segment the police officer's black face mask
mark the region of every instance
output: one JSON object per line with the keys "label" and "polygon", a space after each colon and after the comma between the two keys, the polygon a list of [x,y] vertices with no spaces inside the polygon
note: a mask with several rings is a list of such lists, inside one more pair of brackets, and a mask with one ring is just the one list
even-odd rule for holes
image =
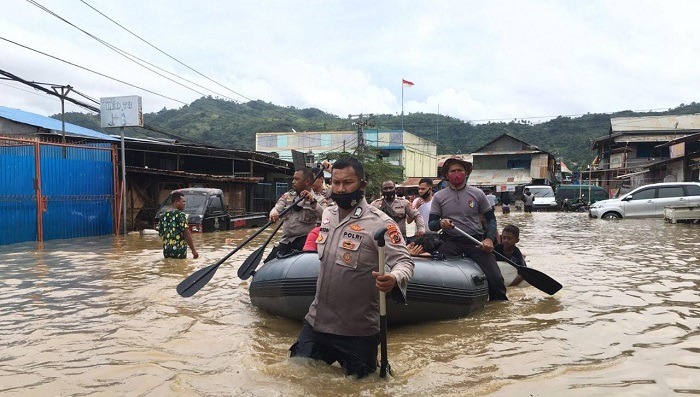
{"label": "police officer's black face mask", "polygon": [[382,194],[385,199],[390,201],[394,199],[395,197],[396,192],[394,191],[384,191],[386,192],[382,192]]}
{"label": "police officer's black face mask", "polygon": [[333,192],[332,191],[331,198],[339,207],[347,211],[359,203],[363,196],[363,190],[359,189],[353,192],[341,194]]}

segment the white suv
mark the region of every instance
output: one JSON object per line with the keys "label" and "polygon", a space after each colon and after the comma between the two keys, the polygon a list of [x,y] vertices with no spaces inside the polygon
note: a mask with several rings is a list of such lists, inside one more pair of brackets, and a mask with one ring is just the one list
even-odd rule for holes
{"label": "white suv", "polygon": [[529,186],[524,186],[523,190],[528,189],[535,197],[533,204],[533,209],[536,210],[552,211],[557,210],[557,205],[555,197],[554,192],[551,186],[547,185],[527,185]]}
{"label": "white suv", "polygon": [[659,183],[642,186],[618,198],[599,201],[591,205],[589,211],[589,216],[593,218],[611,219],[633,217],[663,217],[664,207],[678,205],[700,205],[700,183],[692,182],[677,182],[675,183]]}

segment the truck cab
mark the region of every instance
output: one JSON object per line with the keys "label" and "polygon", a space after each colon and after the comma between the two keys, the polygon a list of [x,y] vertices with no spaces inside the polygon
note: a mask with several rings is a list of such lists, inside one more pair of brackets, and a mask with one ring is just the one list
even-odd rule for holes
{"label": "truck cab", "polygon": [[186,201],[185,211],[189,228],[191,232],[212,232],[222,230],[229,230],[231,227],[231,217],[228,213],[224,202],[223,191],[220,189],[208,188],[186,188],[174,190],[162,204],[156,215],[155,220],[156,226],[159,221],[162,214],[170,209],[172,193],[180,192],[184,194]]}

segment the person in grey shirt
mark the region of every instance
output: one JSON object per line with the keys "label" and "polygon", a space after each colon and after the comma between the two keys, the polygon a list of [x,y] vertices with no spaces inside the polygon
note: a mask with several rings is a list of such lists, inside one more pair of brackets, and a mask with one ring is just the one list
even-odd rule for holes
{"label": "person in grey shirt", "polygon": [[[442,230],[441,238],[443,242],[437,250],[448,258],[465,254],[476,262],[487,277],[490,300],[507,300],[503,277],[499,269],[495,258],[492,253],[497,231],[497,225],[494,211],[482,189],[467,185],[467,179],[472,170],[472,164],[458,157],[452,157],[445,161],[443,167],[443,176],[449,180],[449,187],[437,192],[433,197],[429,221],[429,228],[434,231]],[[482,242],[481,247],[475,244],[453,228],[458,228]],[[482,221],[482,214],[486,221],[485,231]]]}

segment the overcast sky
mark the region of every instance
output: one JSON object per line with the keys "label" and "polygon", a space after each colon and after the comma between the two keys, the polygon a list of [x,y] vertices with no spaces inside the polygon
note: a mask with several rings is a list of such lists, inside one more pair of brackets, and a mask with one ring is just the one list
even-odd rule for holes
{"label": "overcast sky", "polygon": [[[416,84],[404,89],[403,112],[438,113],[476,122],[530,118],[536,122],[556,116],[634,110],[666,109],[700,100],[700,2],[696,1],[368,1],[284,1],[36,0],[3,0],[0,15],[0,69],[31,81],[72,86],[78,91],[93,98],[134,95],[142,96],[144,112],[178,108],[206,94],[243,102],[254,98],[280,105],[301,108],[314,107],[342,117],[360,113],[401,114],[403,78]],[[14,81],[0,80],[0,105],[48,115],[60,113],[60,101]],[[162,73],[200,93],[186,88],[141,67],[34,4],[42,6],[99,39],[193,83]],[[162,95],[158,95],[114,81],[10,43],[6,39]],[[92,9],[90,5],[154,46],[150,46]],[[88,112],[68,103],[65,110]]]}

